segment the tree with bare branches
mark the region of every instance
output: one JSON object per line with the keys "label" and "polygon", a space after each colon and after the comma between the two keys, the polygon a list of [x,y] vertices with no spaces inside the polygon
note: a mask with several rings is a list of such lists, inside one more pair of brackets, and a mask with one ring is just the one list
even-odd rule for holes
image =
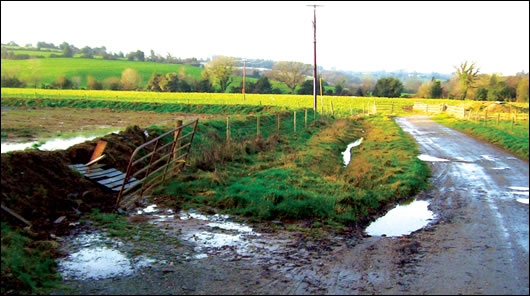
{"label": "tree with bare branches", "polygon": [[459,79],[463,89],[463,94],[461,99],[463,100],[466,98],[468,90],[469,89],[473,87],[474,83],[478,76],[479,68],[475,69],[476,66],[475,63],[471,63],[468,68],[468,63],[467,61],[463,63],[458,67],[456,69],[456,73]]}
{"label": "tree with bare branches", "polygon": [[295,88],[303,83],[310,72],[312,68],[310,65],[304,64],[300,62],[290,62],[282,61],[275,64],[272,69],[268,74],[270,78],[285,83],[291,91],[291,94],[294,94]]}

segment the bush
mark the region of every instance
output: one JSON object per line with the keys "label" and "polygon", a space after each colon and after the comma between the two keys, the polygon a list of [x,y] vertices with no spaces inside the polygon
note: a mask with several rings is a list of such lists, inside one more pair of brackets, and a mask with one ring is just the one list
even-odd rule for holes
{"label": "bush", "polygon": [[120,90],[121,88],[121,86],[120,79],[116,77],[109,77],[103,80],[103,88],[107,90]]}
{"label": "bush", "polygon": [[26,86],[26,84],[25,82],[20,80],[14,75],[7,75],[2,74],[1,79],[1,87],[9,87],[22,88]]}

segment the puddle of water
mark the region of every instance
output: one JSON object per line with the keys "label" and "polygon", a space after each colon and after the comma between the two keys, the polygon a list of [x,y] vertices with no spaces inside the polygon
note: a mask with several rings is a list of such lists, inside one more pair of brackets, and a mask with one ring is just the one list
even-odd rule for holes
{"label": "puddle of water", "polygon": [[228,215],[221,215],[217,214],[208,216],[195,212],[192,208],[187,212],[181,211],[179,214],[180,219],[183,220],[187,220],[191,218],[200,220],[216,222],[226,222],[231,217]]}
{"label": "puddle of water", "polygon": [[164,221],[157,218],[152,220],[155,224],[164,225],[163,229],[170,229],[169,225],[179,232],[176,234],[185,241],[192,243],[197,254],[192,256],[186,256],[186,259],[204,259],[211,255],[217,255],[221,253],[257,258],[270,258],[271,252],[277,251],[279,247],[286,244],[277,239],[273,239],[266,237],[268,235],[255,232],[251,226],[245,224],[232,221],[232,217],[228,215],[206,215],[198,213],[192,209],[188,211],[181,211],[177,214],[178,218],[171,221]]}
{"label": "puddle of water", "polygon": [[[95,138],[99,137],[116,132],[118,132],[121,130],[114,130],[112,131],[107,131],[102,134],[96,134],[89,136],[80,136],[69,138],[53,138],[48,140],[43,144],[38,147],[38,149],[44,151],[64,150],[74,145],[95,139]],[[23,150],[32,146],[39,143],[39,141],[31,141],[33,142],[21,143],[1,143],[1,153],[4,153],[12,151],[18,151]]]}
{"label": "puddle of water", "polygon": [[137,213],[138,214],[149,213],[153,213],[158,212],[157,206],[153,204],[152,204],[143,209],[138,210]]}
{"label": "puddle of water", "polygon": [[349,144],[344,152],[342,152],[343,156],[344,163],[344,167],[347,167],[351,159],[351,148],[359,146],[362,142],[363,138],[361,138],[357,140],[356,141]]}
{"label": "puddle of water", "polygon": [[2,154],[3,153],[14,151],[21,151],[31,147],[35,144],[36,144],[40,143],[37,141],[33,141],[35,142],[19,143],[2,143],[0,149]]}
{"label": "puddle of water", "polygon": [[58,150],[63,150],[74,145],[95,139],[97,136],[86,137],[82,136],[66,139],[58,138],[52,139],[44,143],[43,145],[39,146],[39,150],[49,151]]}
{"label": "puddle of water", "polygon": [[74,279],[79,280],[96,279],[96,280],[118,276],[128,275],[133,273],[135,269],[151,265],[155,260],[140,256],[134,259],[130,259],[124,254],[113,247],[106,246],[105,244],[112,244],[118,247],[123,243],[104,238],[101,234],[81,234],[66,240],[65,248],[71,253],[67,257],[58,259],[58,270],[66,281]]}
{"label": "puddle of water", "polygon": [[514,190],[525,191],[529,191],[529,187],[521,187],[516,186],[512,187],[508,187],[509,189]]}
{"label": "puddle of water", "polygon": [[[512,186],[507,188],[511,189],[516,191],[512,191],[511,194],[516,195],[529,196],[529,187]],[[517,198],[516,201],[524,204],[528,204],[529,199],[527,198]]]}
{"label": "puddle of water", "polygon": [[208,257],[208,255],[206,254],[198,254],[194,256],[193,257],[193,258],[198,259],[203,259]]}
{"label": "puddle of water", "polygon": [[488,155],[480,155],[481,157],[489,161],[495,161],[497,160],[493,157]]}
{"label": "puddle of water", "polygon": [[234,246],[236,245],[241,246],[242,242],[242,234],[236,234],[216,233],[208,231],[203,231],[198,233],[191,233],[183,236],[183,240],[184,239],[188,241],[192,241],[198,243],[202,247],[208,247],[219,248],[227,246]]}
{"label": "puddle of water", "polygon": [[446,159],[439,158],[424,154],[420,154],[419,156],[418,154],[418,158],[423,161],[430,162],[447,162],[450,160]]}
{"label": "puddle of water", "polygon": [[526,199],[520,198],[516,200],[516,201],[520,203],[527,204],[528,206],[529,202],[529,199]]}
{"label": "puddle of water", "polygon": [[397,206],[391,210],[385,215],[379,218],[368,226],[365,231],[368,235],[375,236],[379,236],[383,235],[390,236],[398,236],[407,235],[415,231],[428,225],[433,218],[434,220],[434,214],[428,208],[429,202],[421,200],[416,200],[404,205],[402,204]]}

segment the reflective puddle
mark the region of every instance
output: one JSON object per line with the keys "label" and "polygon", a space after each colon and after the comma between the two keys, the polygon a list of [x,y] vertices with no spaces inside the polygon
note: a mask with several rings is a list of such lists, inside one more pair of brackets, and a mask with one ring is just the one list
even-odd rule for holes
{"label": "reflective puddle", "polygon": [[398,236],[407,235],[426,226],[435,218],[433,212],[428,209],[429,202],[422,200],[415,200],[408,203],[402,204],[397,206],[391,210],[384,216],[379,218],[368,226],[365,231],[368,235],[375,236],[380,236],[384,235],[389,236]]}
{"label": "reflective puddle", "polygon": [[65,238],[65,243],[63,248],[71,254],[66,257],[58,259],[58,271],[62,276],[64,280],[81,280],[94,279],[96,280],[132,274],[136,269],[154,264],[155,260],[140,256],[131,259],[117,249],[122,243],[118,241],[109,239],[100,234],[95,233],[78,235]]}
{"label": "reflective puddle", "polygon": [[21,151],[31,147],[34,145],[36,145],[40,142],[36,141],[32,141],[34,142],[18,143],[2,143],[0,149],[2,154],[3,153],[14,151]]}
{"label": "reflective puddle", "polygon": [[489,161],[495,161],[497,160],[493,157],[488,155],[480,155],[481,157],[482,158]]}
{"label": "reflective puddle", "polygon": [[159,209],[154,205],[150,205],[145,208],[137,211],[137,213],[151,218],[150,222],[160,227],[160,229],[171,235],[177,236],[184,241],[191,244],[194,253],[184,254],[183,259],[188,260],[198,260],[205,259],[211,256],[224,255],[240,258],[270,259],[271,254],[287,244],[287,241],[280,238],[272,238],[265,234],[257,233],[251,226],[233,221],[235,218],[228,215],[208,215],[202,214],[192,209],[185,211],[180,211],[175,215],[171,209]]}
{"label": "reflective puddle", "polygon": [[107,135],[113,133],[121,131],[119,130],[106,131],[102,133],[93,134],[89,136],[78,136],[70,138],[53,138],[48,140],[41,145],[38,144],[42,141],[35,141],[23,143],[2,143],[0,149],[2,153],[25,150],[25,149],[37,146],[39,150],[46,151],[63,150],[67,149],[72,146],[78,144],[95,139],[95,138]]}
{"label": "reflective puddle", "polygon": [[447,162],[450,160],[446,159],[439,158],[424,154],[420,154],[419,156],[418,154],[418,158],[423,161],[430,162]]}
{"label": "reflective puddle", "polygon": [[516,198],[516,201],[523,204],[529,204],[529,197],[528,199],[529,193],[529,187],[525,187],[513,186],[508,188],[515,191],[510,192],[514,195],[520,195],[528,197],[526,198]]}
{"label": "reflective puddle", "polygon": [[361,138],[357,140],[356,141],[349,144],[344,152],[342,152],[343,156],[344,163],[344,167],[347,167],[351,159],[351,148],[359,146],[362,143],[363,139],[364,138]]}

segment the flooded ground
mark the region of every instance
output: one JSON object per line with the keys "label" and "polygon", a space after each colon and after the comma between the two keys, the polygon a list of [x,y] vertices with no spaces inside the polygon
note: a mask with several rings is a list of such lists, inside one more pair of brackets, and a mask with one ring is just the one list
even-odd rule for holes
{"label": "flooded ground", "polygon": [[24,150],[28,148],[34,148],[42,151],[46,151],[65,150],[77,144],[92,140],[98,137],[104,136],[109,134],[116,133],[120,131],[119,129],[113,129],[108,132],[108,128],[101,131],[92,132],[87,135],[83,132],[82,135],[66,138],[56,138],[46,139],[34,141],[23,143],[1,143],[1,153],[4,153],[14,151],[20,151]]}
{"label": "flooded ground", "polygon": [[76,133],[84,133],[91,131],[117,129],[123,130],[128,126],[139,125],[137,126],[148,127],[152,125],[174,125],[175,120],[179,119],[185,121],[192,120],[198,118],[215,118],[221,115],[203,114],[169,113],[158,113],[147,111],[120,111],[105,109],[89,109],[61,108],[2,107],[1,116],[2,138],[2,143],[15,143],[34,142],[38,139],[48,139],[56,137],[59,132],[63,137],[67,138]]}

